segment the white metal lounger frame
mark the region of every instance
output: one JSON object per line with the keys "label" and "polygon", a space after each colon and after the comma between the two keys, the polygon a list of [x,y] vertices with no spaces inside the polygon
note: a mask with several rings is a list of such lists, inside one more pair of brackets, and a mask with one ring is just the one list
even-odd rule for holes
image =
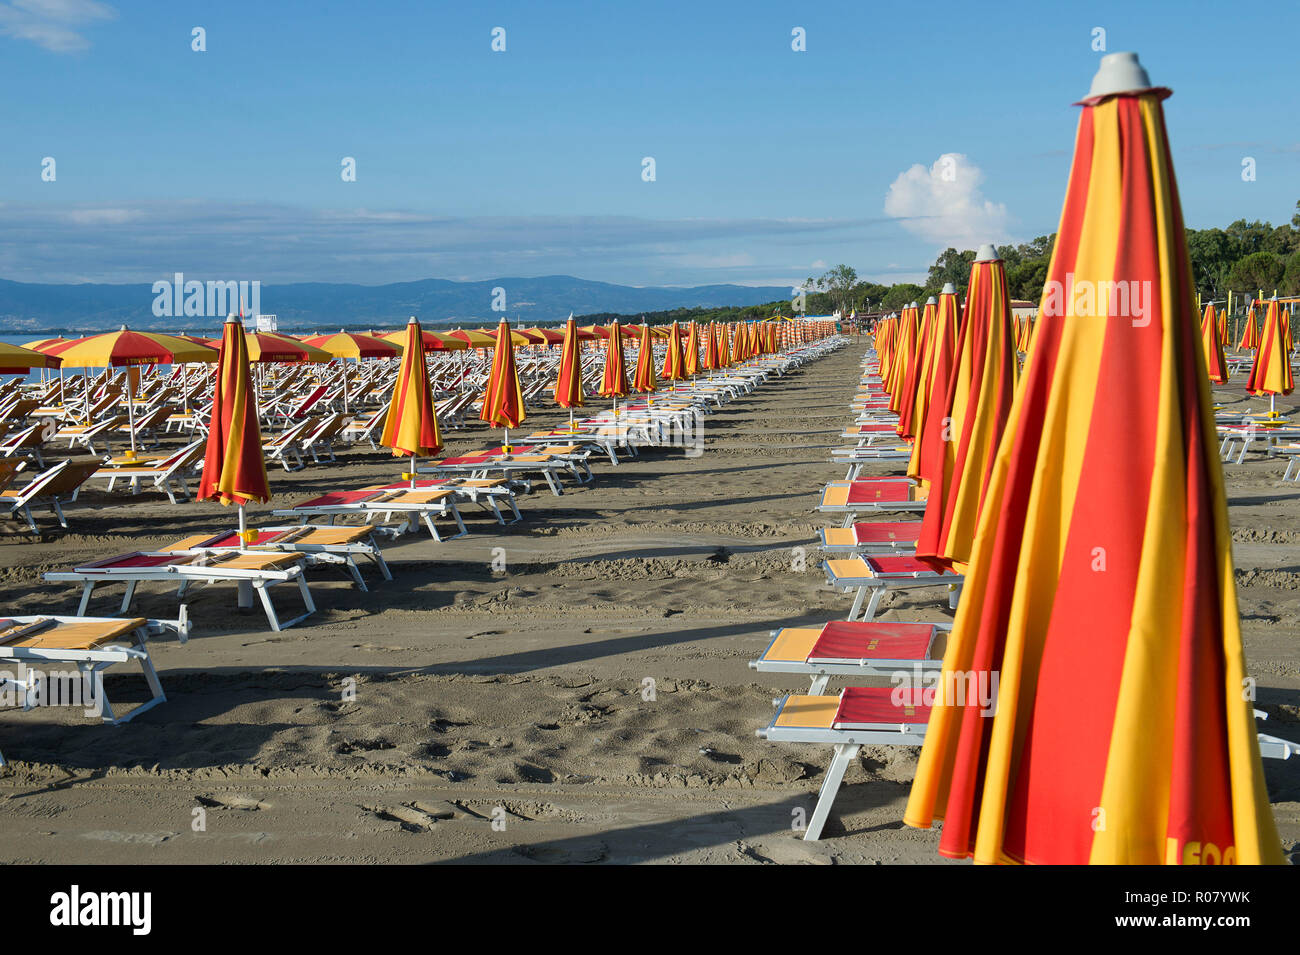
{"label": "white metal lounger frame", "polygon": [[362,501],[331,505],[300,505],[294,508],[273,510],[271,515],[279,517],[297,517],[304,525],[312,515],[328,518],[331,526],[339,516],[360,516],[365,523],[373,523],[375,518],[388,523],[394,514],[403,514],[404,522],[398,533],[414,530],[422,521],[435,541],[440,542],[444,540],[434,524],[434,517],[449,516],[453,518],[458,528],[458,534],[445,540],[451,540],[466,536],[468,531],[456,506],[453,495],[437,501],[421,503],[406,503],[396,500],[370,502]]}
{"label": "white metal lounger frame", "polygon": [[892,574],[886,573],[879,576],[842,578],[835,575],[829,566],[829,561],[823,561],[822,566],[830,585],[845,593],[856,591],[854,601],[846,619],[853,622],[862,611],[862,621],[872,621],[886,591],[946,586],[949,590],[949,607],[954,610],[957,606],[964,577],[959,575],[919,572]]}
{"label": "white metal lounger frame", "polygon": [[758,737],[776,742],[832,745],[835,751],[819,791],[816,806],[808,821],[803,839],[813,841],[818,840],[848,767],[864,745],[887,745],[920,746],[924,742],[925,724],[876,724],[864,729],[845,729],[781,726],[776,725],[789,696],[774,700],[776,713],[768,727],[755,731]]}
{"label": "white metal lounger frame", "polygon": [[[177,598],[181,601],[188,590],[220,582],[239,584],[241,600],[249,587],[259,597],[271,628],[277,632],[297,624],[315,612],[316,608],[300,565],[279,569],[252,570],[237,568],[224,568],[219,565],[164,564],[155,567],[127,568],[86,568],[45,574],[45,579],[54,582],[81,583],[83,588],[78,611],[79,616],[84,615],[95,586],[118,583],[125,584],[126,588],[119,613],[127,614],[138,584],[152,582],[178,583]],[[280,621],[268,594],[268,588],[276,583],[296,583],[307,612],[284,622]],[[236,551],[242,553],[265,557],[267,552]]]}
{"label": "white metal lounger frame", "polygon": [[[75,665],[84,678],[92,679],[95,674],[119,663],[138,662],[151,692],[151,698],[122,715],[117,715],[102,688],[99,696],[103,721],[117,726],[167,700],[147,648],[147,638],[169,632],[175,633],[182,644],[187,641],[191,629],[186,609],[182,603],[177,620],[148,619],[132,632],[133,640],[129,645],[111,644],[94,649],[71,649],[47,647],[11,647],[0,645],[0,660],[44,664],[58,663]],[[117,618],[93,618],[52,615],[30,615],[10,618],[15,622],[33,624],[48,620],[54,623],[117,622]],[[13,686],[23,697],[23,710],[32,709],[29,693],[32,685],[30,674],[28,682],[11,679],[0,680]],[[0,753],[0,768],[6,764]]]}

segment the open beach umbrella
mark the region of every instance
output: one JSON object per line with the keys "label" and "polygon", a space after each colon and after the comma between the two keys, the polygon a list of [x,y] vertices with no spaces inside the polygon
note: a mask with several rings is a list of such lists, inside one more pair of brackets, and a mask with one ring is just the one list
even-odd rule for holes
{"label": "open beach umbrella", "polygon": [[916,548],[917,558],[935,566],[962,571],[968,560],[987,481],[1015,392],[1018,370],[1005,268],[991,243],[979,248],[971,268],[964,313],[954,350],[954,365],[947,392],[944,416],[951,427],[926,435],[936,453],[926,459],[932,469],[921,474],[930,487]]}
{"label": "open beach umbrella", "polygon": [[463,342],[470,348],[496,348],[496,340],[493,335],[480,331],[457,329],[446,333],[446,337],[457,339]]}
{"label": "open beach umbrella", "polygon": [[1201,329],[1202,343],[1209,380],[1218,384],[1224,384],[1229,379],[1223,348],[1223,324],[1217,320],[1215,306],[1211,302],[1205,308]]}
{"label": "open beach umbrella", "polygon": [[700,355],[699,324],[695,320],[691,320],[684,350],[682,371],[684,376],[694,377],[700,373]]}
{"label": "open beach umbrella", "polygon": [[1241,349],[1256,349],[1260,341],[1260,332],[1253,303],[1247,311],[1241,339],[1237,347]]}
{"label": "open beach umbrella", "polygon": [[567,330],[548,329],[533,327],[522,332],[539,343],[545,343],[549,347],[559,344],[563,344],[567,335]]}
{"label": "open beach umbrella", "polygon": [[[118,331],[95,335],[51,345],[43,349],[44,353],[58,356],[63,362],[63,367],[94,368],[110,368],[217,361],[218,351],[211,347],[194,343],[182,338],[161,333],[135,332],[123,325]],[[136,438],[134,430],[134,398],[131,375],[127,374],[127,409],[131,439],[129,457],[136,455]],[[87,415],[91,404],[88,400],[86,406]]]}
{"label": "open beach umbrella", "polygon": [[1277,395],[1289,395],[1294,389],[1293,373],[1290,366],[1289,353],[1279,304],[1275,296],[1267,305],[1259,344],[1246,387],[1249,394],[1256,395],[1270,395],[1270,418],[1276,415],[1274,404]]}
{"label": "open beach umbrella", "polygon": [[392,449],[394,456],[410,458],[409,480],[411,489],[416,487],[416,457],[436,455],[443,447],[422,345],[422,330],[417,319],[412,315],[407,325],[407,338],[379,444]]}
{"label": "open beach umbrella", "polygon": [[391,358],[400,354],[401,348],[395,344],[373,336],[347,332],[342,330],[338,333],[313,336],[303,339],[303,343],[321,350],[336,358],[350,358],[356,360],[364,358]]}
{"label": "open beach umbrella", "polygon": [[[234,503],[238,508],[238,529],[242,544],[249,541],[244,507],[251,501],[266,503],[271,497],[262,445],[256,396],[251,379],[247,341],[241,321],[233,315],[225,320],[219,351],[205,458],[197,494],[197,500],[218,500],[224,507]],[[251,605],[251,592],[240,586],[240,605]]]}
{"label": "open beach umbrella", "polygon": [[496,331],[494,351],[490,377],[485,390],[479,417],[488,424],[503,428],[504,434],[502,447],[505,454],[510,454],[509,429],[520,425],[527,418],[512,343],[513,336],[507,319],[503,316]]}
{"label": "open beach umbrella", "polygon": [[59,368],[63,362],[61,358],[26,347],[0,342],[0,374],[18,374],[34,368]]}
{"label": "open beach umbrella", "polygon": [[685,358],[682,345],[681,332],[678,322],[675,321],[671,324],[661,376],[666,381],[676,381],[681,380],[687,376],[685,369]]}
{"label": "open beach umbrella", "polygon": [[640,393],[649,394],[657,392],[657,382],[654,362],[653,343],[651,331],[648,325],[642,324],[641,329],[638,353],[638,358],[633,381],[633,388]]}
{"label": "open beach umbrella", "polygon": [[[1222,468],[1203,363],[1185,235],[1161,104],[1170,91],[1153,87],[1133,54],[1107,54],[1083,108],[1067,192],[1031,355],[997,456],[904,820],[921,828],[942,817],[941,854],[989,863],[1281,863],[1281,853],[1263,777],[1241,641]],[[1097,304],[1081,291],[1103,283],[1134,283],[1151,291],[1126,309]],[[992,714],[956,685],[960,674],[969,689],[998,674]]]}
{"label": "open beach umbrella", "polygon": [[[455,351],[464,351],[471,347],[464,339],[455,337],[450,334],[442,334],[421,328],[420,339],[421,347],[425,353]],[[374,336],[402,350],[407,346],[409,331],[405,330]]]}
{"label": "open beach umbrella", "polygon": [[576,323],[571,313],[565,327],[559,367],[553,393],[557,405],[570,410],[570,430],[574,428],[573,407],[583,407],[585,400],[582,379],[580,344]]}

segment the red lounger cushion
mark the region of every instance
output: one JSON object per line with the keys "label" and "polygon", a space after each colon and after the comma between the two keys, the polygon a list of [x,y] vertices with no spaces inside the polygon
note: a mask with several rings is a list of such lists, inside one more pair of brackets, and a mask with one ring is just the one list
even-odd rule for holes
{"label": "red lounger cushion", "polygon": [[[839,729],[842,725],[881,724],[922,724],[927,723],[931,707],[922,702],[923,687],[854,687],[843,690],[833,726]],[[897,705],[893,700],[896,692],[903,695],[904,705]]]}
{"label": "red lounger cushion", "polygon": [[888,502],[901,502],[908,501],[912,486],[911,482],[904,480],[896,481],[870,482],[853,482],[850,486],[847,498],[847,504],[857,504],[881,501]]}
{"label": "red lounger cushion", "polygon": [[934,625],[925,623],[869,622],[834,621],[826,623],[807,660],[855,660],[877,658],[912,660],[923,660],[927,658],[934,631]]}
{"label": "red lounger cushion", "polygon": [[902,522],[886,522],[854,523],[853,528],[856,542],[862,544],[871,544],[897,542],[914,542],[918,540],[922,521],[904,521]]}

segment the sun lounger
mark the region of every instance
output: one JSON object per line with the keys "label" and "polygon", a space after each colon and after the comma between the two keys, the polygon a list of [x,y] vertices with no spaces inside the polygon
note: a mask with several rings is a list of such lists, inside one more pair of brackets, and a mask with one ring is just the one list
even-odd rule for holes
{"label": "sun lounger", "polygon": [[514,517],[512,523],[523,520],[515,496],[506,479],[441,478],[443,479],[418,479],[412,489],[410,481],[373,486],[367,489],[386,491],[413,489],[418,490],[447,489],[452,491],[456,500],[475,504],[492,513],[499,524],[506,524],[501,508],[503,503],[512,510]]}
{"label": "sun lounger", "polygon": [[855,523],[848,527],[826,528],[819,531],[821,551],[830,554],[869,555],[913,553],[920,533],[921,521],[879,522]]}
{"label": "sun lounger", "polygon": [[527,475],[540,474],[556,497],[563,493],[558,477],[563,472],[576,473],[571,462],[550,454],[513,453],[507,456],[499,453],[484,452],[477,454],[445,458],[417,468],[417,473],[444,476],[462,475],[472,478],[485,478],[492,474],[500,474],[503,478],[521,483],[527,493],[531,488],[531,482]]}
{"label": "sun lounger", "polygon": [[951,624],[843,621],[833,621],[818,627],[789,627],[771,631],[772,640],[762,655],[749,663],[750,668],[762,672],[807,675],[811,681],[809,695],[823,695],[830,677],[889,677],[901,671],[918,672],[938,670],[942,665],[942,658]]}
{"label": "sun lounger", "polygon": [[63,502],[75,500],[79,488],[99,467],[100,463],[96,460],[79,460],[67,459],[38,474],[23,488],[0,490],[0,508],[7,509],[8,513],[15,516],[21,515],[34,535],[39,533],[31,511],[32,504],[46,503],[57,517],[62,528],[67,529],[68,524],[61,506]]}
{"label": "sun lounger", "polygon": [[833,746],[834,754],[823,781],[814,810],[807,822],[804,839],[815,840],[819,838],[845,773],[863,745],[921,746],[931,707],[922,702],[923,690],[918,687],[848,687],[837,696],[817,695],[789,695],[777,701],[777,711],[769,725],[757,731],[758,737],[777,742],[804,744],[824,744]]}
{"label": "sun lounger", "polygon": [[925,489],[905,478],[869,478],[848,482],[833,482],[825,486],[818,507],[819,511],[827,513],[844,513],[843,527],[849,527],[858,513],[872,511],[921,512],[925,510],[927,493]]}
{"label": "sun lounger", "polygon": [[[16,676],[9,682],[21,696],[24,710],[42,704],[36,689],[40,675],[49,678],[55,675],[52,666],[70,666],[93,686],[94,703],[104,721],[114,725],[126,722],[166,700],[147,647],[147,638],[170,632],[175,633],[183,644],[189,636],[189,623],[183,604],[179,618],[173,621],[138,618],[106,618],[47,615],[0,618],[0,659],[4,664],[17,663],[28,671],[23,679]],[[96,676],[116,663],[138,663],[150,689],[151,697],[120,716],[115,711]]]}
{"label": "sun lounger", "polygon": [[939,572],[912,556],[881,556],[829,559],[822,562],[829,585],[845,592],[857,591],[847,619],[851,621],[857,618],[858,612],[863,612],[863,620],[872,620],[886,591],[939,586],[946,586],[950,592],[949,606],[955,609],[964,577],[947,571]]}
{"label": "sun lounger", "polygon": [[[189,554],[133,552],[79,566],[70,571],[46,573],[45,579],[54,582],[69,582],[81,584],[83,589],[78,614],[84,616],[95,586],[121,583],[127,587],[119,612],[128,613],[138,584],[155,582],[178,585],[177,598],[183,598],[187,590],[218,582],[239,584],[241,606],[251,605],[251,595],[255,592],[260,599],[272,629],[278,631],[294,625],[316,611],[303,571],[306,560],[303,555],[291,553],[260,553],[237,551],[230,554]],[[293,583],[297,585],[307,612],[288,621],[281,622],[268,595],[268,588],[278,583]]]}
{"label": "sun lounger", "polygon": [[38,466],[43,468],[46,464],[40,451],[46,439],[46,427],[43,423],[39,422],[7,435],[0,442],[0,456],[9,457],[17,455],[27,455],[33,458]]}
{"label": "sun lounger", "polygon": [[107,490],[111,492],[119,481],[129,482],[132,494],[140,494],[141,482],[148,481],[155,487],[166,493],[171,503],[177,503],[176,494],[180,493],[182,500],[189,500],[187,480],[202,468],[207,440],[199,440],[189,444],[167,457],[145,462],[132,462],[125,458],[112,460],[93,474],[91,479],[107,479]]}
{"label": "sun lounger", "polygon": [[241,544],[238,531],[232,530],[214,535],[195,535],[161,549],[168,553],[187,553],[220,552],[236,549],[304,554],[310,564],[327,563],[345,565],[357,588],[364,592],[369,591],[357,562],[357,557],[365,557],[375,562],[384,580],[392,580],[392,574],[375,539],[373,527],[321,526],[301,525],[262,528],[252,532],[252,540]]}
{"label": "sun lounger", "polygon": [[385,487],[376,487],[326,494],[290,508],[273,510],[272,515],[299,518],[304,525],[312,517],[327,517],[332,526],[339,517],[360,517],[363,522],[371,523],[377,519],[388,522],[395,513],[403,516],[401,532],[414,529],[420,522],[424,523],[435,541],[442,541],[433,520],[437,517],[450,517],[456,522],[459,532],[452,539],[464,536],[468,533],[456,506],[454,490],[446,486],[412,490],[407,486]]}

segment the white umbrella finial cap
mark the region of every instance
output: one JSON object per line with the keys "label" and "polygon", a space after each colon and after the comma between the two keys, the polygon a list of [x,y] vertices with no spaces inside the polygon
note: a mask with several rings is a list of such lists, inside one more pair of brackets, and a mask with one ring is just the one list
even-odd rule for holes
{"label": "white umbrella finial cap", "polygon": [[951,282],[946,282],[941,290],[941,294],[955,294],[956,290],[954,284]]}
{"label": "white umbrella finial cap", "polygon": [[975,258],[976,262],[996,261],[999,257],[994,246],[990,243],[983,243],[977,251]]}
{"label": "white umbrella finial cap", "polygon": [[937,304],[937,300],[935,296],[931,295],[933,296],[928,297],[926,301],[926,305],[933,305]]}
{"label": "white umbrella finial cap", "polygon": [[1093,77],[1088,98],[1112,95],[1150,89],[1152,84],[1146,71],[1139,62],[1138,55],[1133,52],[1115,52],[1102,56],[1097,73]]}

